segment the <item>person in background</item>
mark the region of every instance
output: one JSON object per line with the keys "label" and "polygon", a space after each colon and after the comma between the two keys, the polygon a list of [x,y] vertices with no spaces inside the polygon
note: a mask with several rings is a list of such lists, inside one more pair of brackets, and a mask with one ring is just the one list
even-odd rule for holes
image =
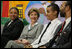
{"label": "person in background", "polygon": [[13,40],[15,40],[19,38],[22,31],[24,27],[23,22],[20,20],[19,19],[18,15],[19,17],[19,11],[16,7],[12,7],[11,9],[10,7],[9,14],[11,20],[9,20],[9,21],[5,23],[5,25],[3,29],[3,31],[1,35],[1,48],[4,48],[8,41]]}
{"label": "person in background", "polygon": [[31,22],[29,25],[25,26],[19,39],[14,41],[9,41],[5,47],[6,48],[23,48],[25,44],[26,45],[33,43],[39,36],[40,35],[43,28],[43,25],[38,22],[38,19],[40,16],[38,9],[34,8],[33,8],[29,10],[28,14],[29,18],[30,16]]}
{"label": "person in background", "polygon": [[44,24],[48,24],[49,21],[46,17],[46,9],[48,5],[49,5],[51,4],[46,1],[41,1],[42,5],[43,6],[39,8],[40,15],[40,19],[44,19],[40,21],[40,22]]}

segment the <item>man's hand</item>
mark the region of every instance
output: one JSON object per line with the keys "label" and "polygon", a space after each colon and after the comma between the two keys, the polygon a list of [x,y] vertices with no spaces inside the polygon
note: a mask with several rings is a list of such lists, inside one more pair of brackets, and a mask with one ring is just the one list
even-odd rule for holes
{"label": "man's hand", "polygon": [[46,46],[40,46],[42,47],[38,47],[41,48],[46,48]]}
{"label": "man's hand", "polygon": [[46,13],[45,12],[45,9],[43,8],[39,8],[39,12],[42,14]]}
{"label": "man's hand", "polygon": [[45,9],[43,8],[39,8],[39,12],[40,14],[44,14],[46,17]]}
{"label": "man's hand", "polygon": [[25,45],[24,48],[33,48],[32,45],[28,44],[29,45]]}

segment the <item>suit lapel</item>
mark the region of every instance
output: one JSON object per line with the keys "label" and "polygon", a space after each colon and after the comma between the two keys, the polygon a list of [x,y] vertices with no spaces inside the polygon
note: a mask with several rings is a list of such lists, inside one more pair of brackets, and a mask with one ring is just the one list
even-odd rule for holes
{"label": "suit lapel", "polygon": [[7,25],[8,28],[14,25],[14,22],[10,22],[12,23],[8,26]]}
{"label": "suit lapel", "polygon": [[63,32],[68,29],[71,24],[71,20],[68,25],[66,27],[62,32]]}
{"label": "suit lapel", "polygon": [[10,21],[8,21],[5,25],[4,29],[7,29],[7,25],[8,25]]}
{"label": "suit lapel", "polygon": [[31,27],[30,31],[31,30],[37,26],[38,24],[32,27]]}
{"label": "suit lapel", "polygon": [[70,30],[69,28],[71,27],[71,20],[68,25],[66,27],[62,32],[61,35],[61,40],[63,37],[68,38],[68,37],[70,33],[71,28]]}
{"label": "suit lapel", "polygon": [[60,24],[57,28],[55,34],[54,32],[55,37],[61,29],[62,28],[62,24]]}

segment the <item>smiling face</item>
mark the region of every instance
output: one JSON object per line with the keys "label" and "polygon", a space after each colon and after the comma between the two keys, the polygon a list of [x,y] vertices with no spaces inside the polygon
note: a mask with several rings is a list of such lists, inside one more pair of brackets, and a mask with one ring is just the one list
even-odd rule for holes
{"label": "smiling face", "polygon": [[52,10],[52,7],[47,7],[47,12],[46,16],[47,14],[47,19],[52,20],[56,14],[55,15],[55,11]]}
{"label": "smiling face", "polygon": [[31,21],[36,22],[37,22],[38,18],[38,16],[36,12],[34,11],[30,14],[30,17]]}
{"label": "smiling face", "polygon": [[39,12],[40,11],[36,8],[31,8],[28,13],[28,15],[30,18],[32,23],[38,22],[37,21],[40,15]]}
{"label": "smiling face", "polygon": [[11,20],[16,20],[14,19],[18,18],[18,14],[17,10],[13,9],[11,9],[9,15]]}

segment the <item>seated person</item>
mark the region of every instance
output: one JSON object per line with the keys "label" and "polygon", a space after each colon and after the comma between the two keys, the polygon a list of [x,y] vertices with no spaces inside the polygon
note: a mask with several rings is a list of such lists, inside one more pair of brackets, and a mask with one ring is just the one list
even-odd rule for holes
{"label": "seated person", "polygon": [[10,20],[7,22],[6,23],[3,29],[3,31],[1,35],[1,48],[5,48],[4,47],[7,43],[9,40],[15,40],[19,38],[24,26],[23,22],[20,20],[19,19],[19,11],[16,7],[12,7],[9,11],[9,15],[11,20]]}

